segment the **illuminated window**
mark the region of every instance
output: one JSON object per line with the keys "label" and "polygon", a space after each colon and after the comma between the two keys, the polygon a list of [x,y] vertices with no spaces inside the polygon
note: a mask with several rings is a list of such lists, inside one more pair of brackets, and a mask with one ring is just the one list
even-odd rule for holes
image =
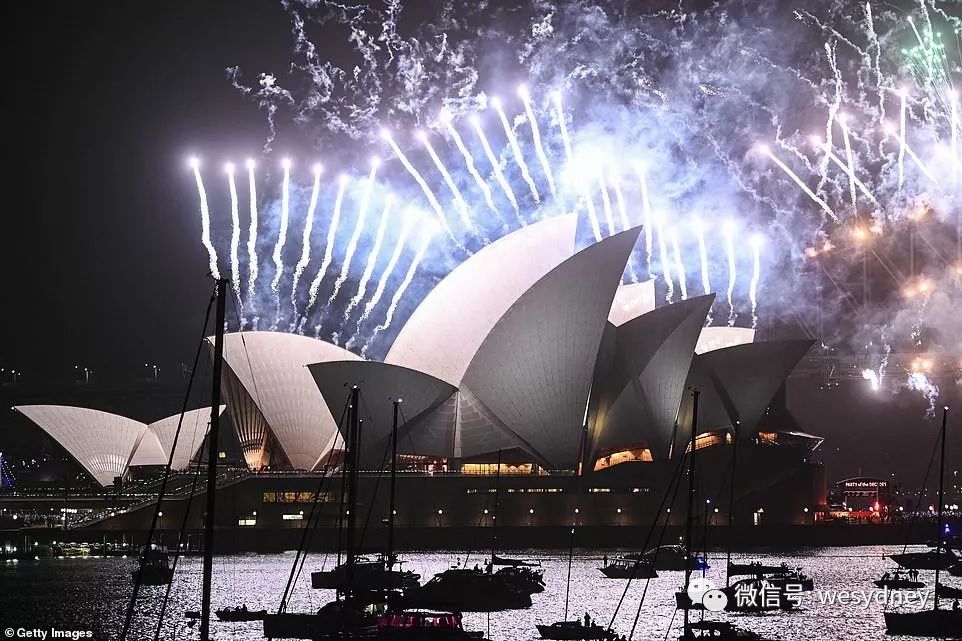
{"label": "illuminated window", "polygon": [[[463,474],[482,475],[494,475],[498,474],[498,463],[466,463],[462,465],[461,471]],[[507,475],[532,474],[533,467],[532,463],[511,464],[501,463],[501,475]]]}
{"label": "illuminated window", "polygon": [[594,471],[598,471],[624,463],[636,461],[649,462],[653,461],[652,455],[650,449],[643,447],[639,447],[610,453],[596,460],[594,467]]}
{"label": "illuminated window", "polygon": [[610,493],[612,489],[608,488],[589,488],[589,493]]}
{"label": "illuminated window", "polygon": [[256,526],[256,518],[250,517],[246,517],[238,519],[238,526]]}
{"label": "illuminated window", "polygon": [[[731,444],[731,434],[727,432],[709,432],[697,436],[695,440],[695,450],[726,444]],[[686,448],[686,453],[691,452],[691,443],[689,442]]]}
{"label": "illuminated window", "polygon": [[296,521],[303,520],[303,514],[300,513],[296,514],[282,514],[282,520],[291,521]]}

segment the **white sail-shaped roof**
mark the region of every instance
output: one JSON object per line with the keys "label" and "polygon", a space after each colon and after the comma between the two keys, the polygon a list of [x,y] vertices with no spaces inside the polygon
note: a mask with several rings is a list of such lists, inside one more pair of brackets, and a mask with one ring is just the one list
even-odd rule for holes
{"label": "white sail-shaped roof", "polygon": [[620,285],[616,291],[607,320],[616,327],[655,309],[656,305],[655,298],[655,283],[653,279],[640,282]]}
{"label": "white sail-shaped roof", "polygon": [[[138,421],[111,413],[86,408],[54,405],[27,405],[14,408],[31,420],[58,442],[102,487],[111,484],[115,478],[124,476],[142,436],[148,431],[147,426]],[[156,458],[158,451],[150,451],[150,455]]]}
{"label": "white sail-shaped roof", "polygon": [[337,433],[336,424],[307,367],[308,364],[337,360],[362,360],[358,356],[338,346],[319,340],[295,334],[261,331],[228,333],[225,337],[224,358],[233,373],[240,381],[266,420],[275,438],[294,469],[311,469],[329,450]]}
{"label": "white sail-shaped roof", "polygon": [[[399,366],[370,361],[342,361],[312,364],[309,368],[331,412],[341,415],[352,386],[357,384],[359,391],[359,416],[364,422],[360,435],[359,457],[366,469],[382,469],[388,464],[393,422],[393,399],[402,399],[399,407],[398,450],[400,454],[434,454],[437,450],[445,451],[440,444],[430,444],[426,451],[418,451],[411,436],[418,437],[417,420],[441,405],[457,391],[454,387],[429,375]],[[348,426],[346,421],[340,425],[343,441],[347,439]],[[418,438],[417,443],[424,443],[423,439]]]}
{"label": "white sail-shaped roof", "polygon": [[129,467],[138,466],[166,466],[168,460],[168,456],[161,444],[156,434],[148,429],[146,424],[143,424],[145,429],[142,433],[140,438],[134,449],[128,465]]}
{"label": "white sail-shaped roof", "polygon": [[657,457],[666,459],[674,426],[700,329],[714,300],[714,295],[706,295],[667,305],[631,320],[615,330],[614,342],[608,350],[610,365],[597,377],[591,448],[592,460],[602,450],[641,443],[646,443]]}
{"label": "white sail-shaped roof", "polygon": [[575,469],[578,461],[584,416],[596,360],[612,302],[627,260],[636,242],[640,228],[635,228],[614,235],[584,249],[545,275],[516,301],[491,330],[471,361],[462,384],[473,394],[479,403],[525,445],[525,449],[550,469]]}
{"label": "white sail-shaped roof", "polygon": [[[180,433],[171,466],[174,471],[178,471],[186,469],[195,455],[202,446],[206,435],[210,417],[210,407],[205,407],[186,412],[183,416]],[[181,415],[176,414],[152,423],[148,427],[158,441],[165,456],[164,465],[170,453]],[[220,412],[224,411],[227,405],[221,405]]]}
{"label": "white sail-shaped roof", "polygon": [[699,354],[734,346],[754,343],[755,330],[750,328],[713,326],[703,328],[695,348],[695,353]]}
{"label": "white sail-shaped roof", "polygon": [[473,357],[490,331],[507,310],[536,282],[574,253],[576,218],[573,214],[546,219],[527,226],[497,240],[475,254],[452,271],[424,298],[399,333],[384,361],[417,370],[459,387]]}

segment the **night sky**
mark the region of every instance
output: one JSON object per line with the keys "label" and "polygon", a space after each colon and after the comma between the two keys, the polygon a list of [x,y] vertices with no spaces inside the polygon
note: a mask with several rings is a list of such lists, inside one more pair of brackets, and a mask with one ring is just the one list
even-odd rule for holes
{"label": "night sky", "polygon": [[[99,383],[122,383],[145,375],[144,362],[158,363],[166,382],[177,385],[180,362],[191,361],[211,288],[205,252],[198,241],[200,229],[194,185],[185,160],[194,152],[218,162],[255,155],[266,138],[265,116],[230,85],[224,69],[237,64],[249,74],[286,69],[291,55],[290,19],[278,2],[205,1],[47,3],[3,8],[7,56],[7,202],[2,236],[3,294],[0,366],[22,371],[17,388],[3,377],[2,398],[9,406],[25,388],[53,403],[76,379],[74,365],[92,368]],[[805,430],[828,437],[825,454],[831,480],[859,473],[885,475],[895,470],[911,485],[921,478],[931,450],[935,427],[923,419],[924,402],[916,393],[880,403],[862,385],[846,385],[834,392],[819,391],[815,381],[798,381],[789,388],[790,403]],[[28,429],[5,409],[0,415],[0,448],[27,437],[13,431]],[[292,151],[294,137],[282,131],[275,148]],[[962,430],[955,420],[956,445],[962,442]],[[142,419],[157,419],[158,412],[143,411]]]}

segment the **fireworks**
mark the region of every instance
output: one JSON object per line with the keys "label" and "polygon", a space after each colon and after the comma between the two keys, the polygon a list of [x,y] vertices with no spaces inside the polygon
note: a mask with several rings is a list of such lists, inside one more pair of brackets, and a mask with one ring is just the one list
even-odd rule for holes
{"label": "fireworks", "polygon": [[232,230],[230,244],[230,258],[232,287],[236,298],[239,302],[241,298],[240,287],[239,247],[240,237],[240,225],[238,199],[234,173],[235,168],[233,163],[226,163],[225,170],[228,176]]}
{"label": "fireworks", "polygon": [[524,181],[527,185],[535,202],[540,204],[541,198],[524,158],[519,144],[512,127],[502,107],[500,99],[494,97],[491,101],[491,105],[497,113],[516,163],[520,171]]}
{"label": "fireworks", "polygon": [[376,239],[368,257],[368,261],[360,281],[356,295],[352,298],[349,304],[345,309],[343,316],[345,322],[347,322],[353,309],[364,299],[368,283],[374,272],[378,255],[384,239],[390,217],[390,211],[392,203],[390,195],[385,202],[379,225],[376,234]]}
{"label": "fireworks", "polygon": [[526,87],[522,85],[518,91],[523,103],[535,150],[551,192],[555,194],[556,190],[553,175],[547,155],[542,144],[541,136],[539,126],[531,105],[530,95]]}
{"label": "fireworks", "polygon": [[196,185],[200,202],[200,207],[202,230],[201,242],[208,251],[210,273],[215,279],[220,277],[218,266],[218,259],[216,251],[211,241],[210,226],[210,216],[206,191],[204,185],[199,168],[199,161],[195,158],[191,158],[190,165],[194,173]]}
{"label": "fireworks", "polygon": [[[373,200],[393,199],[395,214],[413,207],[432,215],[446,235],[426,249],[412,227],[381,219],[376,235],[359,224],[363,209],[342,208],[344,182],[338,190],[333,217],[321,216],[327,236],[322,265],[311,285],[298,327],[325,325],[325,335],[353,325],[357,334],[374,324],[382,334],[409,305],[383,300],[392,273],[406,265],[403,294],[416,301],[431,283],[492,240],[533,220],[562,213],[580,212],[579,246],[641,221],[645,229],[644,260],[628,262],[632,279],[657,277],[658,298],[687,297],[687,273],[700,274],[700,290],[708,293],[727,265],[728,325],[735,325],[740,295],[750,302],[754,327],[763,293],[765,317],[815,325],[812,279],[823,278],[835,300],[851,300],[843,289],[863,274],[863,260],[869,261],[869,279],[893,276],[892,292],[907,291],[902,303],[888,301],[886,287],[870,287],[889,318],[911,311],[933,291],[957,297],[929,263],[947,252],[937,225],[958,214],[959,144],[958,60],[953,37],[941,39],[939,31],[962,29],[934,0],[919,0],[914,23],[893,11],[836,3],[822,16],[801,5],[788,11],[799,36],[787,41],[775,22],[760,22],[783,7],[772,4],[735,22],[725,2],[704,8],[678,4],[676,20],[639,8],[629,17],[611,2],[556,2],[532,29],[506,35],[485,21],[485,11],[457,2],[458,29],[444,17],[362,56],[357,68],[329,78],[334,87],[316,87],[314,77],[305,78],[312,94],[274,86],[300,124],[309,123],[328,150],[347,132],[357,154],[366,154],[380,131],[394,158],[381,169]],[[287,186],[262,188],[260,223],[251,166],[247,309],[257,312],[257,232],[282,249]],[[469,38],[455,42],[453,34],[469,32],[483,39],[495,34],[526,73],[516,109],[488,95],[515,95],[486,74],[489,52]],[[920,268],[907,268],[886,255],[871,263],[888,246],[907,247],[905,222],[919,200],[932,209],[913,246],[933,246]],[[361,32],[379,33],[379,8],[360,8],[348,27],[359,44]],[[331,310],[359,255],[368,257],[353,297]],[[318,288],[332,265],[340,272],[326,309],[313,310]],[[204,194],[202,198],[202,242],[216,270],[216,243]],[[272,280],[290,282],[293,305],[305,278],[276,262]],[[862,251],[827,251],[828,239],[853,230]],[[760,240],[740,243],[735,229],[772,229],[762,262]],[[304,206],[291,204],[293,229],[305,230]],[[345,343],[376,350],[368,332]],[[826,130],[811,146],[806,135],[815,120]],[[376,257],[394,242],[393,260],[378,266]],[[881,313],[852,319],[854,326],[870,326]],[[357,160],[330,159],[349,174]],[[440,51],[430,34],[451,37]],[[349,239],[335,236],[344,224],[354,229]],[[238,230],[231,205],[231,249]],[[818,258],[818,270],[805,268],[805,257]],[[866,243],[884,227],[885,242]],[[329,211],[323,190],[316,207]],[[900,328],[890,330],[894,340],[902,339]]]}
{"label": "fireworks", "polygon": [[753,271],[750,283],[749,297],[750,297],[752,320],[752,329],[756,329],[758,321],[757,312],[757,289],[761,275],[760,256],[761,247],[764,241],[762,237],[756,234],[751,239],[751,245],[753,261]]}
{"label": "fireworks", "polygon": [[360,204],[357,214],[354,230],[349,240],[339,276],[336,280],[331,294],[328,301],[329,306],[333,304],[341,288],[347,279],[355,252],[365,225],[367,213],[369,208],[377,170],[380,162],[373,158],[369,175],[364,185]]}
{"label": "fireworks", "polygon": [[309,265],[311,252],[311,234],[314,222],[314,218],[319,196],[322,167],[319,163],[313,166],[314,179],[302,239],[302,250],[300,258],[295,267],[291,290],[291,302],[292,308],[296,313],[297,303],[298,284],[305,268]]}
{"label": "fireworks", "polygon": [[486,157],[492,168],[496,181],[501,188],[504,194],[514,209],[519,219],[522,223],[519,206],[514,193],[502,170],[499,162],[493,151],[481,125],[480,120],[477,115],[473,115],[470,120],[484,151]]}
{"label": "fireworks", "polygon": [[733,295],[737,277],[736,272],[736,265],[734,247],[734,238],[735,228],[732,222],[728,222],[724,224],[723,233],[727,257],[729,275],[727,289],[727,300],[729,308],[728,326],[734,326],[736,317],[734,306]]}
{"label": "fireworks", "polygon": [[321,265],[309,289],[309,300],[298,327],[303,328],[308,316],[315,304],[319,288],[333,259],[333,254],[336,234],[340,218],[346,188],[349,181],[348,176],[341,174],[339,184],[327,237],[325,249]]}
{"label": "fireworks", "polygon": [[247,247],[248,253],[248,304],[250,305],[254,299],[258,272],[258,259],[256,249],[258,230],[258,218],[255,163],[252,159],[248,159],[246,165],[248,171],[249,193],[249,210],[250,222]]}
{"label": "fireworks", "polygon": [[275,267],[275,274],[271,284],[271,290],[274,294],[275,302],[275,318],[271,329],[276,329],[281,314],[279,292],[279,287],[284,271],[284,264],[282,254],[286,241],[289,218],[289,197],[291,161],[286,158],[282,162],[283,176],[280,222],[277,240],[273,252],[273,260]]}

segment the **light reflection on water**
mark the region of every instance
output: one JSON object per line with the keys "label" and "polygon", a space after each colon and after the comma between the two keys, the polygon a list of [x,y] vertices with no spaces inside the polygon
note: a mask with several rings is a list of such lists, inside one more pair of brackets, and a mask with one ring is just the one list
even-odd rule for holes
{"label": "light reflection on water", "polygon": [[[0,627],[52,628],[72,630],[93,630],[97,638],[117,638],[131,591],[130,571],[135,563],[130,559],[74,558],[0,563]],[[806,594],[798,612],[732,617],[734,624],[784,640],[828,641],[881,639],[885,634],[881,605],[856,606],[821,603],[814,594]],[[883,556],[901,549],[888,546],[807,549],[788,553],[733,555],[734,560],[787,561],[789,565],[800,565],[815,581],[816,590],[872,590],[872,581],[894,565]],[[290,553],[266,555],[250,554],[214,558],[213,608],[246,604],[250,610],[276,609],[295,555]],[[547,585],[544,593],[534,595],[532,609],[489,614],[465,613],[465,628],[487,632],[493,641],[537,639],[535,624],[560,620],[563,616],[567,566],[566,552],[510,552],[510,555],[541,561]],[[640,613],[637,606],[646,582],[633,581],[613,628],[626,635],[638,613],[635,639],[658,639],[677,638],[682,616],[674,610],[674,592],[683,582],[682,572],[663,572],[650,583]],[[609,622],[626,582],[605,578],[597,569],[601,563],[600,555],[576,551],[572,566],[569,619],[581,618],[586,611],[603,624]],[[187,626],[183,611],[200,609],[201,559],[189,558],[180,560],[161,639],[197,638],[198,630]],[[287,611],[314,611],[333,595],[328,591],[310,590],[310,571],[334,562],[331,556],[315,555],[308,558]],[[144,587],[130,639],[152,638],[164,587]],[[407,553],[405,567],[421,574],[423,581],[466,556],[462,553]],[[212,622],[215,638],[246,640],[263,639],[260,622],[226,623]],[[706,576],[718,584],[724,583],[724,556],[716,555]],[[474,554],[468,564],[483,563],[483,558]],[[959,585],[961,580],[948,576],[943,582]],[[933,572],[921,573],[931,586]],[[723,619],[726,615],[710,614],[711,618]]]}

